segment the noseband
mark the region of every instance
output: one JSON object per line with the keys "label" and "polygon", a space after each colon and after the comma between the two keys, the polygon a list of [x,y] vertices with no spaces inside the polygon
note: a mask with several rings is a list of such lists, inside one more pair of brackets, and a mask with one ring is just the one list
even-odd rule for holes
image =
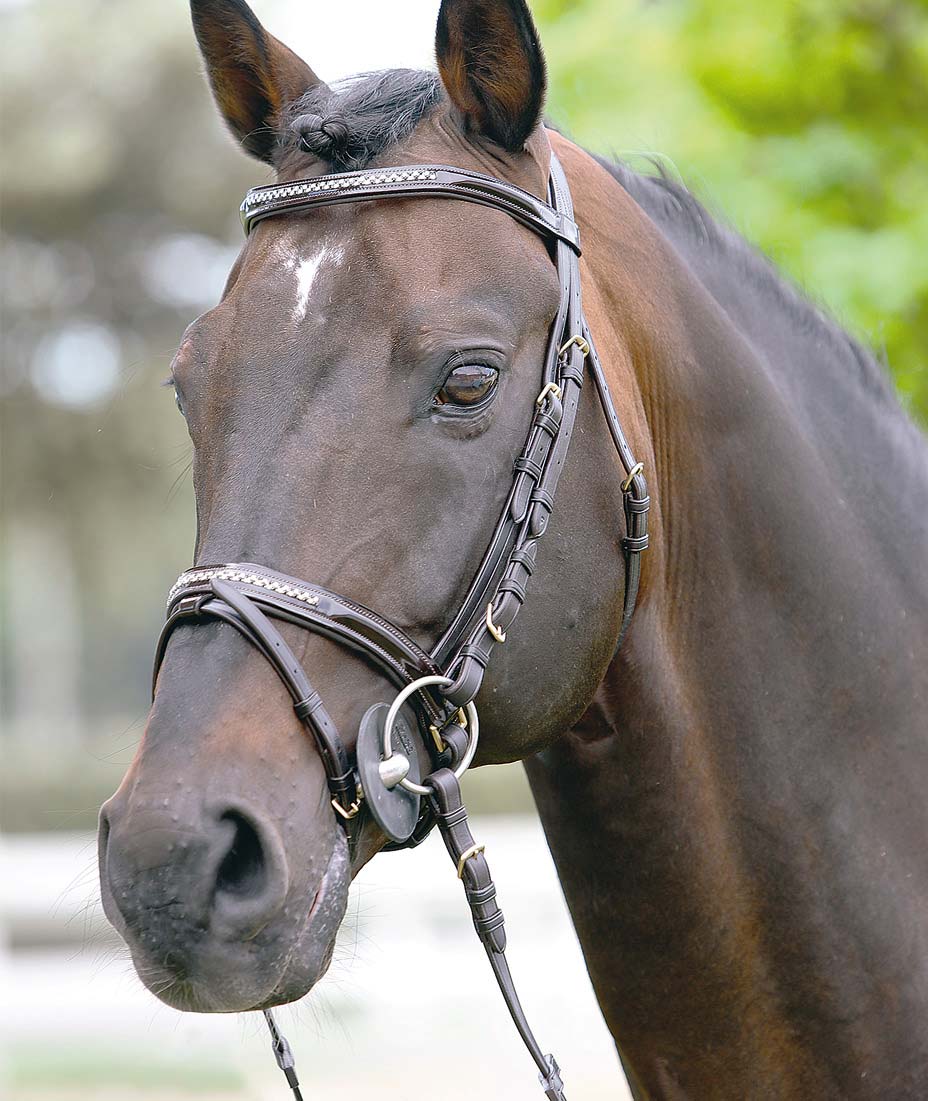
{"label": "noseband", "polygon": [[[170,591],[155,660],[155,682],[172,632],[181,624],[217,620],[230,624],[266,657],[290,693],[298,719],[313,736],[325,767],[332,805],[354,851],[364,806],[396,848],[418,844],[437,823],[462,880],[475,924],[519,1032],[540,1069],[547,1098],[564,1099],[556,1061],[541,1052],[525,1020],[506,965],[503,921],[486,861],[470,833],[457,782],[477,750],[478,720],[474,702],[495,647],[505,643],[523,602],[565,463],[588,366],[623,471],[625,594],[617,651],[634,612],[639,586],[641,553],[646,549],[649,500],[641,463],[636,462],[622,431],[582,308],[579,235],[566,176],[552,151],[547,203],[505,181],[444,165],[422,165],[335,174],[250,190],[240,208],[246,234],[267,217],[308,212],[318,207],[371,200],[433,197],[471,202],[503,211],[551,244],[561,289],[527,437],[514,466],[511,488],[485,554],[463,600],[439,641],[427,652],[393,623],[363,606],[323,588],[248,562],[200,566],[184,572]],[[321,699],[271,619],[286,621],[333,640],[365,659],[400,692],[392,706],[377,704],[364,715],[353,760]],[[287,1045],[269,1016],[276,1056],[298,1098],[298,1085]],[[411,728],[418,728],[431,769],[420,784],[418,756]],[[400,709],[411,703],[415,722],[407,723]]]}

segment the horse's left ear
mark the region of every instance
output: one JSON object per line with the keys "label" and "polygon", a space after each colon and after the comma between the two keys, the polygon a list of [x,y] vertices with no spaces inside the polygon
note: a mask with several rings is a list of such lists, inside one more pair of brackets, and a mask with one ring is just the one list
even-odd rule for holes
{"label": "horse's left ear", "polygon": [[319,79],[301,58],[265,30],[244,0],[189,0],[194,29],[217,105],[231,130],[247,152],[260,160],[273,163],[277,140],[276,129],[286,108],[310,88],[320,83]]}
{"label": "horse's left ear", "polygon": [[436,55],[440,74],[448,95],[463,117],[467,128],[488,137],[512,153],[520,150],[540,120],[546,89],[545,63],[537,32],[525,0],[442,0],[436,34]]}

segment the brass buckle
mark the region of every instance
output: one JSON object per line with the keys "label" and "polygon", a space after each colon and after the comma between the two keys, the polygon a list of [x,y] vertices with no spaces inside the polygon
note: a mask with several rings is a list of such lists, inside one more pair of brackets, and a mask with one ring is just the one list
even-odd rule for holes
{"label": "brass buckle", "polygon": [[641,462],[637,462],[632,469],[625,480],[622,484],[621,488],[623,492],[628,492],[635,477],[643,471],[645,465]]}
{"label": "brass buckle", "polygon": [[589,342],[582,335],[575,334],[559,348],[558,355],[563,356],[573,345],[577,345],[584,356],[588,356],[591,350]]}
{"label": "brass buckle", "polygon": [[440,753],[444,752],[446,747],[441,735],[440,731],[435,724],[430,724],[429,729],[432,738],[437,751]]}
{"label": "brass buckle", "polygon": [[467,861],[480,854],[485,851],[485,845],[481,844],[474,844],[462,853],[457,863],[457,877],[463,880],[464,867]]}
{"label": "brass buckle", "polygon": [[[447,749],[447,745],[442,737],[441,730],[434,724],[430,724],[429,731],[438,752],[442,753]],[[457,723],[461,728],[466,730],[468,721],[466,713],[463,708],[459,708],[455,718],[447,720],[446,725],[453,721]]]}
{"label": "brass buckle", "polygon": [[359,813],[361,803],[360,799],[356,799],[347,810],[341,805],[337,798],[333,797],[331,800],[331,804],[336,812],[346,821],[353,819]]}
{"label": "brass buckle", "polygon": [[506,633],[493,622],[493,605],[491,601],[487,606],[486,618],[485,622],[488,630],[493,638],[501,644],[505,642],[506,638]]}
{"label": "brass buckle", "polygon": [[553,394],[555,398],[560,399],[562,395],[561,387],[556,383],[552,382],[548,382],[544,387],[536,399],[535,405],[540,408],[544,403],[549,394]]}

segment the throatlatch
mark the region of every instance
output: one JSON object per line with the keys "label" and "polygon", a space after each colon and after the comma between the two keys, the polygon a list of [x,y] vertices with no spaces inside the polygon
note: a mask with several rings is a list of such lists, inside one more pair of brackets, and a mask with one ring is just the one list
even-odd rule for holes
{"label": "throatlatch", "polygon": [[[166,621],[156,649],[155,681],[171,634],[177,625],[218,619],[234,627],[266,657],[291,694],[296,715],[313,738],[324,764],[333,808],[354,851],[365,806],[392,848],[416,846],[437,825],[462,882],[475,925],[514,1023],[537,1066],[548,1101],[566,1101],[554,1056],[543,1054],[526,1021],[506,962],[504,922],[483,850],[471,836],[458,782],[475,754],[480,726],[474,701],[495,647],[504,644],[526,597],[540,540],[548,528],[558,482],[564,467],[587,369],[591,374],[623,470],[625,597],[617,650],[631,621],[638,594],[641,553],[646,549],[649,500],[643,471],[626,442],[582,309],[579,237],[566,176],[552,151],[547,203],[503,180],[442,165],[418,165],[330,175],[251,190],[241,207],[245,231],[270,216],[309,212],[313,207],[372,200],[434,197],[471,202],[501,210],[549,241],[554,251],[561,292],[525,443],[515,462],[510,490],[488,547],[459,609],[430,653],[398,627],[366,607],[323,588],[249,562],[199,566],[183,573],[169,593]],[[355,755],[349,754],[322,700],[270,618],[286,621],[334,640],[364,658],[400,692],[391,705],[375,704],[362,719]],[[274,1053],[297,1100],[301,1097],[289,1046],[266,1010]]]}

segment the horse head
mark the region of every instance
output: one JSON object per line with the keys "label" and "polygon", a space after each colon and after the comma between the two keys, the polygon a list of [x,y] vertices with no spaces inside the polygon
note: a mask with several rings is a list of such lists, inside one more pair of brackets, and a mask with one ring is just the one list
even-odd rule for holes
{"label": "horse head", "polygon": [[[373,610],[425,653],[432,653],[468,592],[507,501],[528,425],[543,406],[542,371],[563,294],[553,242],[498,207],[412,196],[282,212],[255,224],[229,276],[220,304],[189,325],[173,362],[173,385],[193,443],[197,522],[196,564],[256,562]],[[179,623],[167,638],[145,734],[127,776],[101,813],[100,860],[105,910],[130,947],[140,977],[162,1000],[180,1008],[208,1011],[248,1010],[294,1000],[311,988],[328,966],[352,876],[387,840],[374,819],[362,814],[350,849],[332,802],[326,766],[261,653],[225,621]],[[437,74],[390,71],[328,87],[237,0],[193,0],[193,22],[219,111],[247,152],[274,168],[278,198],[293,181],[325,180],[334,171],[440,164],[498,179],[543,203],[547,199],[552,147],[542,121],[546,67],[524,0],[444,0],[436,29]],[[615,518],[623,503],[613,458],[592,397],[576,404],[577,432],[587,435],[582,458],[569,465],[543,550],[530,561],[532,596],[505,646],[498,646],[477,699],[482,733],[478,763],[513,761],[541,750],[584,711],[611,658],[623,616],[624,562]],[[397,694],[363,649],[283,621],[279,643],[307,671],[349,755],[370,706]]]}

